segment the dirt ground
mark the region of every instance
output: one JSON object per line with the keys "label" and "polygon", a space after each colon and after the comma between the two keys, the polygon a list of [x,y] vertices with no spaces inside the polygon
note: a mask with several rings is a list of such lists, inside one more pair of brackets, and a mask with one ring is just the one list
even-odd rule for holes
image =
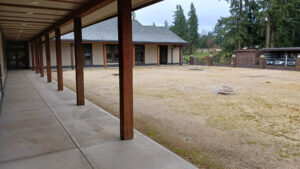
{"label": "dirt ground", "polygon": [[[280,169],[299,168],[300,164],[300,72],[290,71],[268,70],[236,68],[193,66],[165,66],[153,67],[134,67],[134,105],[135,127],[168,148],[191,162],[200,168],[249,168]],[[85,92],[86,98],[118,117],[119,109],[118,68],[94,68],[85,70]],[[67,69],[64,73],[64,84],[71,89],[75,90],[75,72]],[[234,89],[235,95],[218,95],[216,91],[223,86],[228,86]],[[55,71],[53,77],[56,77]]]}

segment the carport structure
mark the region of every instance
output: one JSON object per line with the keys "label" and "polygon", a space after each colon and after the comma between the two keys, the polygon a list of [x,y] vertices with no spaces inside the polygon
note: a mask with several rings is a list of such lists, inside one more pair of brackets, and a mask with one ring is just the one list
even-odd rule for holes
{"label": "carport structure", "polygon": [[[82,42],[82,28],[113,17],[118,16],[119,44],[119,52],[120,58],[119,63],[120,95],[120,140],[130,140],[134,138],[133,115],[133,74],[132,70],[133,66],[132,23],[131,12],[146,6],[159,2],[162,0],[0,0],[0,21],[1,31],[5,40],[17,42],[26,42],[30,46],[32,67],[33,70],[43,78],[44,72],[43,62],[47,62],[47,82],[52,82],[51,71],[50,50],[49,39],[55,39],[56,45],[57,77],[57,86],[58,94],[54,94],[56,98],[69,98],[69,91],[64,91],[63,84],[62,58],[61,43],[61,35],[74,31],[75,60],[76,72],[76,103],[79,109],[84,105],[86,105],[84,97],[84,82]],[[16,99],[19,95],[15,91],[22,91],[26,90],[35,92],[23,76],[22,73],[12,72],[9,76],[8,86],[11,85],[8,89],[12,100]],[[160,154],[161,150],[167,154],[161,153],[164,157],[158,157],[162,160],[171,158],[170,165],[161,166],[161,168],[192,168],[194,167],[162,148],[158,148],[155,152]],[[38,83],[45,78],[36,79],[27,73],[24,73],[26,77],[30,78],[33,85],[40,94],[33,96],[43,98],[50,108],[53,103],[60,104],[54,100],[49,99],[47,102],[47,96],[53,95],[45,88],[41,87]],[[46,61],[43,60],[42,43],[45,43],[46,53]],[[97,163],[97,161],[89,160],[92,157],[85,157],[92,168],[95,168],[92,162]],[[6,150],[3,142],[0,137],[0,147]],[[105,166],[109,168],[115,166],[113,162]],[[26,99],[24,95],[17,99],[18,101]],[[24,81],[24,89],[22,89],[23,84],[18,83],[23,79]],[[171,160],[175,159],[179,160],[179,164]],[[116,162],[124,160],[125,159],[117,159]],[[4,128],[0,122],[0,129]],[[117,166],[126,166],[124,163]],[[138,166],[142,164],[137,160]],[[142,159],[144,154],[139,154]],[[2,154],[0,149],[0,158],[4,153]],[[66,157],[60,156],[63,160]],[[8,166],[3,163],[3,167]],[[6,135],[4,130],[3,136]],[[5,64],[0,66],[5,67]],[[168,165],[168,162],[163,163]],[[12,84],[15,82],[19,84]],[[0,160],[0,167],[2,162]],[[2,135],[0,130],[0,136]]]}

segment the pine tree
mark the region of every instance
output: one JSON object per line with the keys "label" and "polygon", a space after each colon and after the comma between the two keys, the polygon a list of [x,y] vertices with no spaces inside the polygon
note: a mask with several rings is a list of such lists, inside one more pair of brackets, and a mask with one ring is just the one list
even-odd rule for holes
{"label": "pine tree", "polygon": [[300,0],[227,0],[225,1],[230,2],[231,6],[230,13],[231,11],[231,16],[219,19],[214,31],[216,35],[216,43],[220,44],[226,51],[232,51],[240,48],[240,46],[251,48],[274,47],[291,47],[300,46],[300,36]]}
{"label": "pine tree", "polygon": [[183,39],[187,41],[188,41],[188,27],[187,22],[185,17],[184,12],[180,4],[176,6],[176,11],[174,13],[174,19],[173,24],[170,28],[173,32]]}
{"label": "pine tree", "polygon": [[166,28],[169,28],[169,24],[167,20],[165,20],[164,24]]}
{"label": "pine tree", "polygon": [[236,23],[237,27],[235,25],[236,33],[234,39],[235,39],[237,43],[236,46],[237,49],[241,49],[242,47],[242,43],[243,35],[244,35],[242,26],[243,24],[243,0],[227,0],[225,1],[230,2],[231,6],[230,7],[230,12],[232,16],[233,21]]}
{"label": "pine tree", "polygon": [[189,17],[188,22],[189,41],[190,43],[189,51],[191,54],[196,50],[199,45],[199,41],[198,24],[198,20],[195,7],[194,7],[193,3],[191,3],[190,10],[188,14]]}

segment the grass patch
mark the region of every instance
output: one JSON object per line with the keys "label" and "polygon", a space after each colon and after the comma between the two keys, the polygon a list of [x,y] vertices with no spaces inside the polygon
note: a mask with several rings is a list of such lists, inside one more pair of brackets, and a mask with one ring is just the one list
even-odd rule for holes
{"label": "grass patch", "polygon": [[167,148],[173,152],[189,161],[198,167],[204,168],[217,169],[222,169],[221,165],[216,162],[215,160],[211,160],[211,158],[209,156],[205,155],[199,151],[188,149],[188,147],[183,144],[178,143],[178,144],[171,143],[166,140],[166,136],[165,135],[161,135],[158,129],[157,129],[152,126],[143,126],[141,130],[145,134],[149,137],[157,142]]}
{"label": "grass patch", "polygon": [[[208,52],[197,52],[193,54],[193,57],[200,59],[202,59],[206,57],[207,55],[208,57],[210,53]],[[183,58],[184,62],[189,62],[190,58],[191,55],[184,55]]]}
{"label": "grass patch", "polygon": [[192,163],[197,164],[200,166],[207,168],[216,169],[221,169],[222,167],[214,162],[211,161],[209,157],[203,154],[198,151],[188,150],[182,148],[176,147],[170,147],[171,150],[177,154],[181,156],[183,156],[189,159]]}

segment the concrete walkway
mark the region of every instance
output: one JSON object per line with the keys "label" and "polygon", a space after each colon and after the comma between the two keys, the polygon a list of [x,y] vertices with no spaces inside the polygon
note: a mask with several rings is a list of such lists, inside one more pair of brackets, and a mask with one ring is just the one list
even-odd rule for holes
{"label": "concrete walkway", "polygon": [[197,168],[163,147],[135,130],[135,140],[125,141],[119,141],[119,120],[103,110],[87,101],[85,106],[76,106],[76,97],[74,93],[65,88],[63,92],[58,92],[56,83],[46,83],[46,78],[41,78],[32,71],[9,71],[7,76],[3,104],[0,119],[0,168],[3,169],[103,169],[188,169]]}

